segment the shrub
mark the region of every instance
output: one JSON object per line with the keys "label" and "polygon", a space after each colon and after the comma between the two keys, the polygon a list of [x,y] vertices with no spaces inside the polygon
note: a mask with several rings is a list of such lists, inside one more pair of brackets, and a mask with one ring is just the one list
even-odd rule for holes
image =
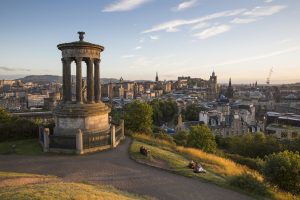
{"label": "shrub", "polygon": [[168,141],[172,143],[174,143],[174,141],[173,137],[168,134],[161,132],[159,134],[155,134],[155,138],[156,138]]}
{"label": "shrub", "polygon": [[125,125],[126,129],[128,129],[134,132],[141,132],[147,134],[151,134],[152,132],[152,110],[151,106],[146,103],[141,102],[136,100],[131,103],[126,105],[124,109],[125,115],[124,114]]}
{"label": "shrub", "polygon": [[188,135],[189,133],[186,131],[180,131],[173,136],[176,144],[180,146],[185,146],[187,145]]}
{"label": "shrub", "polygon": [[298,152],[294,153],[289,151],[286,151],[275,154],[275,153],[270,155],[266,157],[266,164],[264,170],[264,174],[267,180],[274,184],[278,185],[281,189],[292,192],[293,193],[300,193],[300,156]]}
{"label": "shrub", "polygon": [[204,151],[209,152],[215,152],[217,146],[213,135],[210,129],[205,125],[198,125],[192,127],[189,135],[188,136],[187,146],[198,148]]}
{"label": "shrub", "polygon": [[231,177],[229,179],[229,184],[231,185],[239,188],[250,193],[252,193],[256,195],[269,196],[271,195],[269,191],[267,186],[261,181],[259,180],[254,176],[248,173],[245,173],[240,175]]}

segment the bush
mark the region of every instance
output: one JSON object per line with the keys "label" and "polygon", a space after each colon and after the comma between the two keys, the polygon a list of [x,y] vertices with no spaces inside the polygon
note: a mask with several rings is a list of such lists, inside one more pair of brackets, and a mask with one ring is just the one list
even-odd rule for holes
{"label": "bush", "polygon": [[192,127],[189,136],[188,134],[188,139],[187,144],[189,147],[193,147],[201,149],[204,151],[209,152],[215,152],[217,146],[213,135],[210,129],[205,125],[198,125]]}
{"label": "bush", "polygon": [[168,134],[161,132],[159,133],[154,135],[155,137],[156,138],[168,141],[172,143],[174,143],[174,141],[173,137]]}
{"label": "bush", "polygon": [[25,139],[34,138],[38,138],[38,125],[28,120],[22,119],[14,119],[14,120],[0,124],[0,142],[15,140]]}
{"label": "bush", "polygon": [[285,151],[275,154],[275,153],[270,155],[266,157],[266,164],[264,170],[264,174],[267,180],[272,183],[278,185],[281,189],[292,192],[292,193],[299,194],[300,192],[300,156],[298,152],[294,153],[289,151]]}
{"label": "bush", "polygon": [[180,131],[173,136],[176,144],[180,146],[185,146],[187,145],[188,135],[189,133],[186,131]]}
{"label": "bush", "polygon": [[265,163],[263,159],[259,158],[253,158],[245,157],[235,154],[226,154],[226,158],[227,157],[232,160],[240,164],[245,165],[251,169],[258,171],[263,172],[264,167]]}
{"label": "bush", "polygon": [[246,173],[240,175],[231,177],[229,180],[229,184],[233,186],[237,187],[243,190],[256,195],[269,196],[271,195],[269,191],[268,192],[268,187],[261,181],[259,180],[255,177],[250,174]]}
{"label": "bush", "polygon": [[141,102],[136,100],[129,104],[126,104],[126,105],[124,109],[125,116],[124,114],[125,125],[126,129],[128,129],[134,132],[140,132],[146,134],[151,134],[152,132],[152,110],[151,106],[146,103]]}

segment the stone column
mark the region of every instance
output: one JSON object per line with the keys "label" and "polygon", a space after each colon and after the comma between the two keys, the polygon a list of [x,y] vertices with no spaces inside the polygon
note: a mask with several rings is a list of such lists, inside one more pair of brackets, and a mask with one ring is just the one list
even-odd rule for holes
{"label": "stone column", "polygon": [[43,151],[45,152],[49,152],[49,136],[50,132],[49,128],[45,128],[44,131],[43,135],[44,133],[44,142]]}
{"label": "stone column", "polygon": [[79,128],[78,131],[76,134],[76,153],[80,155],[84,153],[83,150],[83,139],[82,132]]}
{"label": "stone column", "polygon": [[95,102],[98,103],[100,102],[100,79],[99,81],[100,75],[100,65],[99,67],[100,60],[96,59],[95,58],[94,65],[94,85],[95,83],[94,87],[95,97]]}
{"label": "stone column", "polygon": [[87,68],[87,99],[88,103],[94,103],[94,86],[93,69],[93,61],[92,59],[88,59],[87,64],[88,65]]}
{"label": "stone column", "polygon": [[65,86],[66,91],[66,101],[72,101],[72,93],[71,86],[72,88],[71,77],[71,60],[68,58],[64,58],[66,63],[65,64],[66,72],[65,70],[66,76],[66,83],[65,81],[66,87]]}
{"label": "stone column", "polygon": [[116,143],[115,130],[115,125],[112,125],[111,128],[111,147],[114,148],[116,147]]}
{"label": "stone column", "polygon": [[82,64],[82,58],[78,57],[80,58],[76,58],[76,102],[81,104],[82,102],[82,67],[81,62]]}
{"label": "stone column", "polygon": [[66,83],[67,78],[66,65],[66,61],[63,57],[61,60],[63,65],[63,79],[62,77],[63,85],[63,102],[66,102],[67,98],[67,94]]}

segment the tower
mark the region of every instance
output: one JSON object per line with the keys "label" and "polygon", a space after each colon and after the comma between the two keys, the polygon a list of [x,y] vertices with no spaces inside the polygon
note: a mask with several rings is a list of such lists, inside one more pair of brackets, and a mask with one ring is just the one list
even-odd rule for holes
{"label": "tower", "polygon": [[208,99],[211,100],[215,100],[217,97],[218,91],[217,76],[216,76],[214,71],[213,71],[208,82]]}
{"label": "tower", "polygon": [[159,80],[158,73],[156,71],[156,75],[155,82],[157,83]]}
{"label": "tower", "polygon": [[231,78],[229,79],[229,83],[226,93],[226,97],[229,98],[233,98],[233,94],[234,92],[232,87]]}

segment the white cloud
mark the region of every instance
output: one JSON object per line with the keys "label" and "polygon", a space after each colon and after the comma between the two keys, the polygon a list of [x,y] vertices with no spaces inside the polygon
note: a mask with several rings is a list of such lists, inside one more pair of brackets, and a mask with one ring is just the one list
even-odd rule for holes
{"label": "white cloud", "polygon": [[245,12],[244,15],[249,16],[257,17],[264,16],[269,16],[275,14],[279,12],[287,7],[286,5],[274,5],[274,6],[256,7],[250,11]]}
{"label": "white cloud", "polygon": [[154,40],[159,40],[161,38],[157,35],[153,35],[149,37],[151,38],[149,39]]}
{"label": "white cloud", "polygon": [[120,57],[125,59],[129,58],[133,58],[137,56],[135,55],[124,55]]}
{"label": "white cloud", "polygon": [[291,42],[293,40],[290,38],[286,38],[282,40],[278,43],[282,44],[285,44]]}
{"label": "white cloud", "polygon": [[132,10],[150,1],[151,0],[118,0],[118,1],[107,6],[101,11],[106,12],[114,12],[127,11]]}
{"label": "white cloud", "polygon": [[172,32],[176,32],[180,26],[195,24],[219,18],[226,17],[235,16],[240,14],[246,11],[246,9],[238,9],[234,10],[231,10],[220,12],[215,13],[198,18],[189,20],[181,20],[183,19],[170,21],[163,23],[159,24],[153,27],[142,32],[143,33],[148,33],[160,31]]}
{"label": "white cloud", "polygon": [[273,0],[264,0],[265,3],[269,3],[273,2]]}
{"label": "white cloud", "polygon": [[236,18],[232,20],[231,23],[238,24],[246,24],[254,22],[258,20],[258,18]]}
{"label": "white cloud", "polygon": [[210,24],[206,22],[203,22],[199,23],[195,25],[190,29],[192,30],[197,30],[209,27],[210,25]]}
{"label": "white cloud", "polygon": [[225,25],[215,26],[214,26],[210,28],[206,29],[199,33],[195,34],[194,35],[194,36],[199,38],[200,39],[205,39],[218,35],[222,33],[224,33],[230,30],[232,28],[228,25],[224,24]]}
{"label": "white cloud", "polygon": [[234,60],[233,60],[218,64],[215,66],[220,66],[236,64],[246,62],[258,60],[262,59],[276,56],[289,53],[291,52],[300,51],[300,46],[297,46],[287,49],[274,52],[269,53],[264,55],[257,56],[245,58]]}
{"label": "white cloud", "polygon": [[143,48],[141,46],[137,46],[136,48],[135,46],[135,50],[139,50]]}
{"label": "white cloud", "polygon": [[191,1],[186,1],[179,4],[175,9],[176,11],[180,11],[185,10],[192,7],[196,5],[197,1],[198,0],[189,0]]}

